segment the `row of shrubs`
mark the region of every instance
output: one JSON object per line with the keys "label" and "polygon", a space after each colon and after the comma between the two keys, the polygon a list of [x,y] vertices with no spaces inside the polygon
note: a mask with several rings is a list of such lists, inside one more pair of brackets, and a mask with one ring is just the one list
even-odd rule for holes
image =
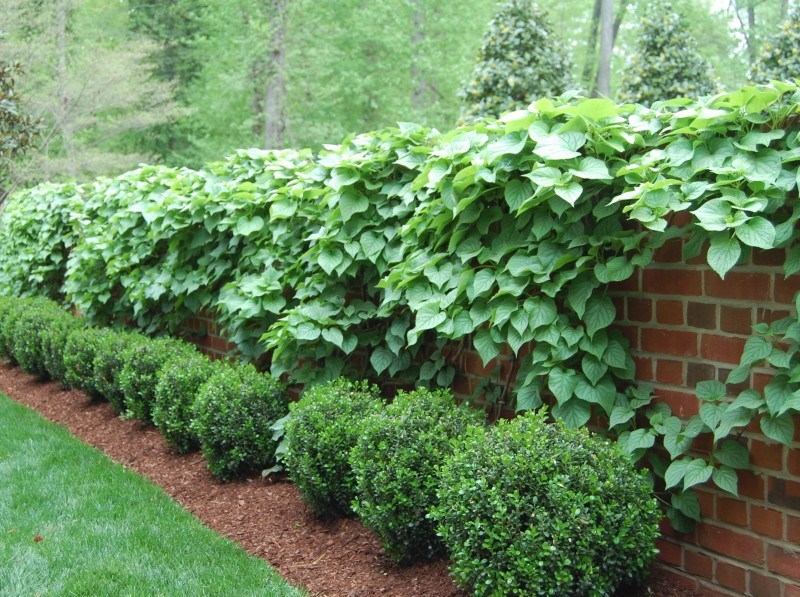
{"label": "row of shrubs", "polygon": [[298,402],[289,405],[280,382],[248,365],[209,360],[188,343],[170,337],[150,338],[129,330],[86,327],[81,318],[65,312],[49,299],[0,299],[0,355],[28,372],[83,391],[94,400],[107,399],[118,414],[155,424],[177,453],[200,448],[212,473],[224,481],[270,465],[276,456],[275,423],[286,415],[284,464],[306,503],[322,518],[358,516],[379,538],[388,555],[401,564],[450,555],[453,574],[460,585],[477,595],[548,594],[605,594],[642,580],[653,557],[660,515],[648,484],[617,446],[585,432],[546,422],[544,412],[532,412],[513,421],[487,427],[484,412],[455,403],[451,392],[421,389],[400,393],[387,405],[376,386],[342,379],[309,388]]}
{"label": "row of shrubs", "polygon": [[24,299],[0,297],[0,357],[41,378],[58,381],[66,389],[80,389],[94,400],[107,400],[119,415],[155,425],[178,453],[200,448],[210,471],[220,479],[225,480],[268,466],[274,461],[277,444],[269,428],[289,411],[284,385],[270,375],[259,372],[250,364],[211,361],[190,344],[171,337],[151,338],[127,329],[86,327],[83,319],[65,311],[55,303],[44,298]]}

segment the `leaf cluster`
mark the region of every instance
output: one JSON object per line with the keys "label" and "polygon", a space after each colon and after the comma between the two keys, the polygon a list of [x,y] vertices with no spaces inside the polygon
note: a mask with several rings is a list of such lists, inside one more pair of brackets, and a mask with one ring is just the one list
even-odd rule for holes
{"label": "leaf cluster", "polygon": [[800,75],[800,6],[793,4],[790,8],[786,19],[779,30],[761,47],[759,54],[748,75],[750,80],[756,83],[763,83],[774,80],[790,80]]}

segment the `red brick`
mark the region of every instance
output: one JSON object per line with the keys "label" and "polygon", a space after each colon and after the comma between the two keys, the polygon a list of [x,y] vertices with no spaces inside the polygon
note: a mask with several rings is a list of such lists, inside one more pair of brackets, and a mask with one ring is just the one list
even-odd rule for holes
{"label": "red brick", "polygon": [[706,359],[734,364],[738,364],[742,355],[746,339],[732,337],[704,334],[701,339],[701,356]]}
{"label": "red brick", "polygon": [[661,538],[656,541],[656,546],[659,550],[658,559],[662,561],[678,567],[682,567],[682,548],[678,543]]}
{"label": "red brick", "polygon": [[636,375],[636,379],[642,381],[655,381],[653,362],[652,359],[644,357],[634,357]]}
{"label": "red brick", "polygon": [[695,387],[700,381],[713,380],[716,376],[716,366],[706,363],[690,362],[687,365],[687,385],[690,387]]}
{"label": "red brick", "polygon": [[751,504],[750,507],[750,527],[757,533],[779,539],[783,537],[783,514],[778,511]]}
{"label": "red brick", "polygon": [[718,520],[738,526],[747,527],[747,507],[746,503],[738,499],[730,498],[721,496],[717,496],[717,507],[716,514]]}
{"label": "red brick", "polygon": [[654,258],[654,262],[661,263],[679,263],[683,261],[682,254],[682,245],[680,239],[672,239],[666,243],[655,252]]}
{"label": "red brick", "polygon": [[800,275],[795,275],[791,276],[786,280],[783,275],[779,274],[775,276],[775,291],[774,295],[775,302],[785,304],[793,304],[795,295],[800,289]]}
{"label": "red brick", "polygon": [[796,544],[800,544],[800,516],[787,515],[786,540]]}
{"label": "red brick", "polygon": [[721,305],[720,322],[720,329],[725,332],[746,335],[751,335],[752,319],[752,309],[748,308],[738,308]]}
{"label": "red brick", "polygon": [[767,576],[752,570],[749,573],[749,595],[756,597],[777,597],[780,593],[780,581],[773,576]]}
{"label": "red brick", "polygon": [[626,280],[614,283],[609,286],[609,289],[613,292],[641,292],[640,275],[641,270],[637,270],[631,277]]}
{"label": "red brick", "polygon": [[683,374],[683,362],[664,359],[658,359],[656,363],[656,371],[655,380],[661,383],[676,385],[681,385],[684,383]]}
{"label": "red brick", "polygon": [[770,503],[800,511],[800,482],[793,481],[774,477],[769,477],[767,499]]}
{"label": "red brick", "polygon": [[800,551],[795,550],[789,551],[774,545],[769,545],[767,550],[768,558],[768,568],[777,573],[795,580],[800,580]]}
{"label": "red brick", "polygon": [[672,300],[658,300],[656,307],[656,318],[658,323],[670,325],[684,325],[684,317],[683,302]]}
{"label": "red brick", "polygon": [[645,292],[649,293],[688,296],[698,296],[702,294],[702,276],[700,271],[673,269],[668,270],[644,270],[643,275],[643,288]]}
{"label": "red brick", "polygon": [[652,300],[636,298],[628,296],[626,300],[627,302],[627,319],[631,321],[642,322],[650,322],[652,319],[653,308],[652,310]]}
{"label": "red brick", "polygon": [[639,340],[639,336],[640,328],[637,326],[617,326],[617,329],[619,329],[629,342],[632,350],[638,350],[640,345]]}
{"label": "red brick", "polygon": [[767,301],[770,297],[770,285],[771,275],[763,273],[748,273],[730,272],[723,281],[715,272],[706,271],[704,275],[705,289],[706,296],[742,300]]}
{"label": "red brick", "polygon": [[698,538],[700,545],[710,550],[732,558],[753,564],[760,564],[764,562],[763,541],[759,539],[711,524],[707,522],[699,525],[697,530]]}
{"label": "red brick", "polygon": [[712,518],[714,515],[714,494],[695,488],[696,495],[700,506],[701,514],[702,518]]}
{"label": "red brick", "polygon": [[657,576],[665,581],[666,586],[679,587],[693,591],[697,590],[697,582],[696,580],[677,571],[665,567],[661,567],[656,574]]}
{"label": "red brick", "polygon": [[688,572],[694,575],[707,579],[712,579],[712,566],[713,562],[711,558],[707,555],[689,550],[684,550],[684,563],[683,568]]}
{"label": "red brick", "polygon": [[773,380],[774,376],[773,375],[756,372],[752,377],[752,388],[759,392],[763,393],[764,389],[769,382]]}
{"label": "red brick", "polygon": [[695,395],[691,393],[661,389],[657,389],[655,393],[657,400],[666,403],[671,409],[676,416],[686,419],[694,415],[699,413],[699,406],[698,401]]}
{"label": "red brick", "polygon": [[616,319],[619,320],[624,319],[625,307],[625,298],[621,296],[610,296],[611,300],[616,312]]}
{"label": "red brick", "polygon": [[729,589],[743,593],[746,591],[746,570],[742,568],[726,562],[721,561],[717,561],[715,575],[715,579],[718,584]]}
{"label": "red brick", "polygon": [[752,254],[752,262],[757,265],[774,266],[783,266],[786,259],[786,249],[780,249],[764,250],[760,249],[753,249]]}
{"label": "red brick", "polygon": [[644,351],[660,354],[665,354],[677,356],[697,356],[697,335],[692,332],[646,328],[642,330],[642,347]]}
{"label": "red brick", "polygon": [[800,597],[800,586],[796,585],[784,585],[784,597]]}
{"label": "red brick", "polygon": [[787,449],[787,465],[786,469],[788,473],[796,477],[800,477],[800,449]]}
{"label": "red brick", "polygon": [[738,487],[740,496],[761,500],[765,500],[765,483],[763,475],[750,471],[742,470],[737,472],[739,480]]}
{"label": "red brick", "polygon": [[778,310],[762,308],[756,308],[756,323],[772,323],[790,316],[790,312],[786,310]]}
{"label": "red brick", "polygon": [[758,467],[773,470],[783,470],[783,446],[779,444],[767,443],[754,439],[750,441],[749,451],[752,465]]}
{"label": "red brick", "polygon": [[706,329],[716,329],[717,325],[716,314],[716,305],[711,303],[689,302],[687,308],[687,324],[691,327]]}
{"label": "red brick", "polygon": [[490,375],[499,365],[497,357],[492,360],[484,366],[481,358],[477,353],[467,352],[465,355],[465,372],[480,377],[485,377]]}

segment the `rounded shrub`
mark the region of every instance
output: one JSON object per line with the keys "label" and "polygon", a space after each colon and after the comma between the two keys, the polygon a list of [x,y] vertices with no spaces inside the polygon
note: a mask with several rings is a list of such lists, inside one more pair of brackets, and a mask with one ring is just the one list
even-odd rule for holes
{"label": "rounded shrub", "polygon": [[452,573],[461,586],[475,595],[604,595],[643,579],[655,554],[655,540],[658,535],[659,509],[644,474],[636,469],[619,447],[582,429],[568,429],[560,422],[547,424],[544,412],[530,413],[511,421],[502,421],[491,429],[472,429],[441,469],[437,505],[431,513],[450,552]]}
{"label": "rounded shrub", "polygon": [[274,459],[277,442],[273,440],[270,426],[288,413],[288,405],[283,385],[274,377],[257,371],[253,366],[249,365],[228,365],[220,367],[199,390],[195,404],[192,428],[196,433],[208,468],[215,476],[224,481],[269,466]]}
{"label": "rounded shrub", "polygon": [[453,452],[453,440],[459,437],[470,427],[481,424],[485,419],[484,412],[463,405],[457,406],[450,392],[419,389],[410,393],[401,392],[384,411],[367,419],[361,436],[351,453],[351,463],[356,481],[356,497],[352,508],[367,527],[376,533],[388,555],[402,565],[443,555],[444,549],[433,522],[427,514],[437,501],[437,484],[436,469]]}
{"label": "rounded shrub", "polygon": [[63,361],[64,367],[64,378],[62,383],[65,387],[79,389],[83,391],[93,399],[101,399],[104,395],[98,386],[94,371],[94,363],[100,347],[108,336],[112,335],[115,331],[103,328],[78,328],[68,334],[65,344]]}
{"label": "rounded shrub", "polygon": [[355,477],[349,462],[349,454],[363,432],[365,422],[370,415],[380,412],[382,405],[378,388],[365,382],[355,382],[342,378],[325,384],[314,386],[307,390],[299,401],[290,405],[291,415],[285,426],[286,455],[285,460],[290,478],[299,490],[304,500],[320,517],[327,518],[352,515],[352,502],[355,496]]}
{"label": "rounded shrub", "polygon": [[67,314],[55,303],[48,301],[32,301],[28,307],[22,310],[10,334],[10,345],[15,358],[21,369],[30,374],[43,378],[48,376],[45,365],[44,348],[40,339],[40,333],[51,326],[57,319],[62,318]]}
{"label": "rounded shrub", "polygon": [[9,359],[5,346],[3,331],[4,323],[7,316],[11,314],[12,310],[16,307],[18,300],[12,297],[4,296],[0,296],[0,358]]}
{"label": "rounded shrub", "polygon": [[102,337],[98,345],[93,364],[94,377],[99,393],[109,402],[116,413],[125,413],[125,397],[120,384],[120,374],[125,363],[126,350],[140,343],[147,342],[148,338],[139,333],[120,329],[109,329],[107,334]]}
{"label": "rounded shrub", "polygon": [[185,453],[199,448],[199,442],[192,426],[194,404],[200,387],[210,378],[216,368],[214,363],[199,353],[177,357],[161,369],[156,386],[152,412],[153,421],[171,447],[178,453]]}
{"label": "rounded shrub", "polygon": [[70,333],[79,329],[83,329],[83,320],[69,313],[64,313],[53,319],[48,326],[39,331],[39,341],[41,346],[44,368],[48,376],[52,379],[61,382],[62,386],[67,387],[65,380],[66,374],[65,360],[67,339]]}
{"label": "rounded shrub", "polygon": [[126,350],[122,357],[124,364],[119,374],[119,386],[122,391],[127,415],[146,423],[152,422],[152,408],[155,397],[159,371],[166,365],[178,358],[185,356],[198,354],[195,347],[179,339],[168,337],[160,337],[142,342],[138,342]]}
{"label": "rounded shrub", "polygon": [[30,311],[42,309],[53,309],[57,305],[48,299],[40,298],[32,298],[20,299],[12,298],[8,304],[6,309],[0,318],[0,357],[4,358],[13,364],[17,364],[14,344],[16,335],[16,329],[21,321]]}

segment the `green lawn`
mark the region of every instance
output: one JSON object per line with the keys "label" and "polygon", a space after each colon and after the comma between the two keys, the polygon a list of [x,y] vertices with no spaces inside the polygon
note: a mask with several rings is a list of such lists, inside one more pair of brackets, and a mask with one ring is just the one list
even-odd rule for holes
{"label": "green lawn", "polygon": [[66,430],[43,419],[40,415],[0,395],[0,595],[265,595],[270,596],[301,595],[262,560],[248,556],[240,547],[208,529],[154,485],[108,459],[105,455],[73,438]]}

